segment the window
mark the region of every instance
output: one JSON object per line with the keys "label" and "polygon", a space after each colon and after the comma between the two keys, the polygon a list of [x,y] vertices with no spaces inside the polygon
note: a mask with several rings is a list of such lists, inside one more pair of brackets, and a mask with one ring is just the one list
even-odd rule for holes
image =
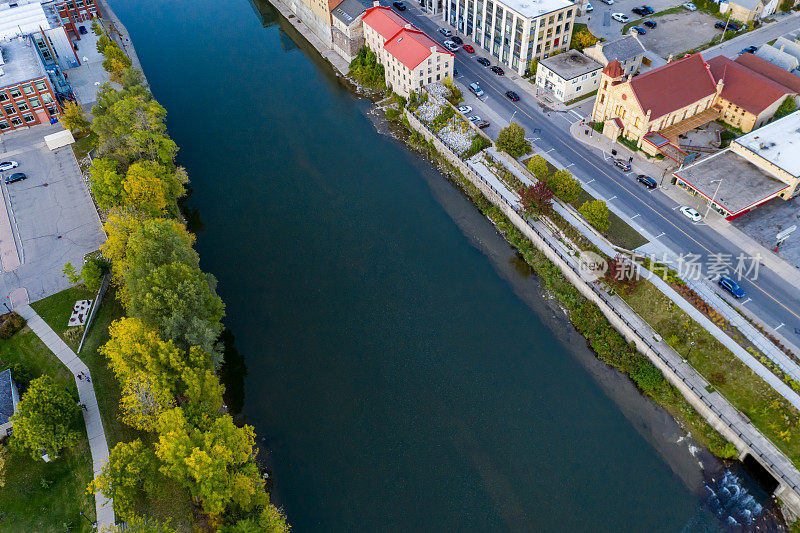
{"label": "window", "polygon": [[41,107],[41,104],[38,97],[32,97],[28,100],[32,108],[37,108]]}
{"label": "window", "polygon": [[49,104],[53,102],[53,98],[51,94],[49,93],[43,93],[41,96],[44,104]]}
{"label": "window", "polygon": [[16,110],[13,105],[5,105],[4,108],[5,113],[8,115],[16,114]]}
{"label": "window", "polygon": [[22,125],[22,121],[21,119],[17,117],[14,117],[10,119],[13,126],[18,126]]}
{"label": "window", "polygon": [[564,24],[564,31],[565,33],[569,31],[570,27],[570,23],[568,22]]}
{"label": "window", "polygon": [[441,75],[439,74],[436,75],[436,80],[439,81],[441,77]]}
{"label": "window", "polygon": [[18,103],[18,108],[20,112],[29,110],[29,107],[27,102],[23,101]]}
{"label": "window", "polygon": [[0,121],[0,131],[7,129],[10,127],[8,122],[4,121]]}
{"label": "window", "polygon": [[572,11],[571,9],[566,11],[566,17],[569,19],[572,15]]}
{"label": "window", "polygon": [[7,101],[9,98],[6,92],[4,91],[0,91],[0,102]]}
{"label": "window", "polygon": [[430,77],[428,77],[428,84],[432,83],[432,78]]}
{"label": "window", "polygon": [[579,86],[574,90],[579,91],[581,90],[581,86]]}
{"label": "window", "polygon": [[22,95],[19,89],[20,88],[15,87],[13,88],[11,88],[9,92],[10,92],[12,98],[20,98]]}
{"label": "window", "polygon": [[25,114],[24,117],[26,123],[34,122],[34,116],[31,114]]}

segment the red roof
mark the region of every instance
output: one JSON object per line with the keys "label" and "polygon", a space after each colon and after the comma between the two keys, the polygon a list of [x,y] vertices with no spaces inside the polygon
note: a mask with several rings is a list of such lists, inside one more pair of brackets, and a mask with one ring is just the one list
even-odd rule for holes
{"label": "red roof", "polygon": [[623,72],[622,68],[618,60],[614,59],[609,63],[606,66],[603,70],[602,73],[612,78],[616,78],[622,76]]}
{"label": "red roof", "polygon": [[751,70],[760,74],[782,85],[791,89],[795,93],[800,94],[800,76],[795,75],[754,54],[744,53],[739,56],[735,61],[736,63],[744,66]]}
{"label": "red roof", "polygon": [[333,12],[334,9],[345,0],[329,0],[329,2],[328,7],[330,12]]}
{"label": "red roof", "polygon": [[382,6],[374,6],[366,10],[362,18],[363,23],[368,25],[380,34],[386,40],[395,35],[400,29],[404,28],[406,24],[410,24],[407,20],[397,14],[388,7]]}
{"label": "red roof", "polygon": [[423,32],[414,28],[412,29],[403,28],[388,40],[384,45],[384,49],[390,54],[395,57],[409,69],[414,69],[427,58],[432,54],[431,48],[433,47],[439,52],[448,54],[452,56],[454,55],[441,47]]}
{"label": "red roof", "polygon": [[629,83],[644,113],[651,111],[650,120],[654,120],[691,104],[716,93],[716,84],[701,54],[697,53],[674,61],[633,78]]}
{"label": "red roof", "polygon": [[720,97],[740,107],[757,116],[776,101],[793,92],[792,90],[724,56],[717,56],[708,61],[714,80],[722,79],[724,84]]}

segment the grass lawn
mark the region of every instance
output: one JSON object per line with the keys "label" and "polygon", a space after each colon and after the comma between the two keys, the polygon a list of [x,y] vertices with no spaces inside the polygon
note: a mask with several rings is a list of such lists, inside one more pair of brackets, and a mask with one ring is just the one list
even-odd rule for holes
{"label": "grass lawn", "polygon": [[[104,358],[97,350],[109,339],[108,328],[113,321],[124,316],[124,309],[115,296],[115,291],[112,285],[105,295],[79,356],[90,369],[109,448],[113,448],[119,442],[130,441],[140,437],[144,443],[152,443],[155,439],[154,435],[134,429],[120,421],[118,417],[118,408],[121,395],[121,388],[116,378],[109,369]],[[171,481],[167,480],[158,496],[141,503],[139,511],[159,520],[172,519],[172,525],[180,531],[193,531],[194,522],[190,495],[187,491]],[[80,338],[74,344],[66,338],[65,330],[70,329],[63,326],[68,319],[72,305],[79,299],[94,298],[93,294],[80,285],[66,290],[34,303],[32,306],[37,312],[73,349],[77,349]]]}
{"label": "grass lawn", "polygon": [[93,133],[86,133],[83,132],[74,134],[75,142],[72,146],[74,154],[78,162],[85,158],[88,154],[95,146],[97,142],[97,135]]}
{"label": "grass lawn", "polygon": [[66,343],[73,351],[77,351],[84,330],[83,326],[67,326],[73,305],[79,300],[95,298],[95,294],[80,285],[65,290],[31,304],[31,306],[45,321]]}
{"label": "grass lawn", "polygon": [[656,331],[724,396],[751,420],[754,425],[792,460],[794,464],[800,466],[800,431],[798,427],[800,413],[780,395],[735,356],[707,331],[694,322],[679,308],[673,304],[649,282],[642,282],[632,293],[623,297]]}
{"label": "grass lawn", "polygon": [[[633,250],[647,243],[649,241],[614,213],[609,210],[609,229],[604,233],[605,237],[614,244],[629,250]],[[595,201],[594,197],[583,189],[577,200],[571,204],[577,209],[587,201]]]}
{"label": "grass lawn", "polygon": [[[50,463],[34,459],[26,452],[18,453],[10,451],[6,462],[5,485],[0,491],[0,513],[5,515],[0,522],[0,531],[91,531],[89,524],[79,513],[83,510],[92,521],[95,515],[93,496],[86,494],[85,489],[92,476],[91,461],[85,431],[82,427],[83,437],[77,447],[64,452],[62,456]],[[77,392],[72,375],[55,356],[29,328],[25,327],[10,339],[0,341],[0,369],[21,365],[27,377],[25,381],[47,374],[71,390],[77,399]]]}

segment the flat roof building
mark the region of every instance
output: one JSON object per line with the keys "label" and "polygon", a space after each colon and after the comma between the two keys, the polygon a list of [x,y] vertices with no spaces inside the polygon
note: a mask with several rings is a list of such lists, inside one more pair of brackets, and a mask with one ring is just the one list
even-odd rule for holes
{"label": "flat roof building", "polygon": [[728,149],[674,172],[677,184],[702,198],[730,221],[777,197],[788,200],[800,194],[800,112],[795,112],[734,140]]}
{"label": "flat roof building", "polygon": [[600,63],[576,50],[569,51],[549,57],[539,62],[536,78],[536,85],[562,102],[569,102],[597,90],[601,78],[600,73],[603,67]]}
{"label": "flat roof building", "polygon": [[0,3],[0,41],[26,35],[40,29],[48,29],[52,28],[41,2],[34,2],[26,3],[18,2],[16,3]]}
{"label": "flat roof building", "polygon": [[568,50],[577,7],[571,0],[445,0],[443,21],[456,29],[479,46],[497,58],[499,62],[513,69],[520,74],[524,74],[531,59],[542,60],[554,52]]}

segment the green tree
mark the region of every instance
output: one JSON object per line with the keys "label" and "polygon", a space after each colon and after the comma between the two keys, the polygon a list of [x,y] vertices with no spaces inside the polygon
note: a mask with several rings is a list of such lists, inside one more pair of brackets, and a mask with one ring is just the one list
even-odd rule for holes
{"label": "green tree", "polygon": [[794,5],[796,0],[782,0],[779,7],[781,11],[785,12],[789,12],[792,8]]}
{"label": "green tree", "polygon": [[789,95],[784,100],[780,105],[776,111],[774,115],[774,119],[776,120],[788,115],[794,112],[797,108],[795,100],[793,96]]}
{"label": "green tree", "polygon": [[528,67],[527,69],[529,77],[535,77],[538,67],[538,60],[534,58],[528,62]]}
{"label": "green tree", "polygon": [[548,186],[558,198],[565,202],[570,203],[575,202],[579,197],[582,190],[580,183],[574,178],[570,172],[564,169],[556,172],[546,181]]}
{"label": "green tree", "polygon": [[498,149],[507,153],[513,157],[517,158],[529,153],[532,151],[531,143],[525,139],[525,131],[518,123],[514,122],[507,127],[502,129],[499,133],[495,144]]}
{"label": "green tree", "polygon": [[91,23],[91,28],[94,34],[99,37],[103,35],[104,34],[104,30],[102,26],[97,20],[93,20],[92,25]]}
{"label": "green tree", "polygon": [[128,207],[146,212],[152,216],[157,216],[169,211],[177,215],[177,206],[174,200],[183,195],[184,190],[185,176],[182,172],[173,171],[163,165],[151,160],[137,161],[130,165],[122,182],[124,203]]}
{"label": "green tree", "polygon": [[571,48],[582,51],[586,48],[595,45],[598,39],[589,31],[588,27],[583,26],[578,29],[572,34],[571,43]]}
{"label": "green tree", "polygon": [[88,493],[100,492],[106,497],[114,500],[114,510],[119,517],[124,520],[134,518],[135,503],[142,495],[151,494],[155,491],[159,480],[158,462],[153,451],[142,443],[140,439],[129,442],[120,442],[110,450],[107,461],[98,475],[87,487]]}
{"label": "green tree", "polygon": [[81,276],[84,286],[89,290],[93,292],[99,291],[102,283],[102,279],[109,270],[110,266],[107,260],[98,254],[87,257],[81,270]]}
{"label": "green tree", "polygon": [[134,287],[128,287],[130,298],[128,309],[131,316],[140,318],[147,324],[159,329],[167,339],[174,340],[178,346],[185,349],[191,346],[201,346],[205,351],[217,353],[215,343],[222,330],[221,320],[224,315],[224,304],[216,294],[216,280],[212,275],[203,273],[200,269],[181,263],[174,262],[156,268]]}
{"label": "green tree", "polygon": [[108,210],[116,206],[121,206],[124,202],[123,175],[119,173],[119,163],[110,159],[104,158],[97,158],[92,161],[90,169],[90,181],[92,194],[99,208],[103,210]]}
{"label": "green tree", "polygon": [[549,178],[550,172],[550,168],[548,162],[540,155],[535,155],[527,161],[527,167],[534,175],[538,180],[545,181]]}
{"label": "green tree", "polygon": [[222,530],[225,533],[289,533],[291,529],[283,512],[272,504],[268,503],[264,509],[259,514],[257,518],[249,518],[238,521],[235,525],[231,526]]}
{"label": "green tree", "polygon": [[267,495],[264,489],[264,483],[252,458],[254,453],[254,432],[251,426],[236,427],[229,415],[221,416],[202,429],[194,426],[188,422],[181,408],[174,408],[162,414],[159,423],[159,439],[155,446],[156,455],[162,461],[161,472],[185,487],[200,501],[205,512],[213,517],[221,515],[229,504],[235,504],[248,511],[267,504]]}
{"label": "green tree", "polygon": [[66,262],[62,269],[62,273],[66,276],[69,283],[74,284],[80,282],[81,276],[77,272],[76,268],[69,262]]}
{"label": "green tree", "polygon": [[62,449],[76,446],[81,436],[77,429],[80,409],[72,396],[49,375],[44,375],[31,382],[28,390],[17,405],[17,411],[12,418],[14,432],[12,438],[13,445],[29,451],[34,459],[38,458],[46,452],[51,459],[56,458]]}
{"label": "green tree", "polygon": [[149,517],[140,516],[136,516],[128,521],[125,533],[176,533],[176,530],[168,524],[161,523],[154,519]]}
{"label": "green tree", "polygon": [[108,36],[104,35],[100,35],[96,43],[96,48],[98,53],[103,54],[106,47],[110,45],[112,41]]}
{"label": "green tree", "polygon": [[63,107],[63,113],[59,120],[63,124],[65,128],[73,132],[80,131],[88,131],[90,127],[90,123],[86,117],[85,112],[82,106],[76,102],[67,102]]}
{"label": "green tree", "polygon": [[605,202],[600,200],[586,201],[579,209],[579,212],[590,224],[601,232],[607,231],[610,223],[609,220],[609,211]]}
{"label": "green tree", "polygon": [[631,377],[641,389],[647,392],[652,392],[659,389],[665,384],[665,380],[660,370],[650,362],[643,359],[640,365],[631,371]]}
{"label": "green tree", "polygon": [[[112,81],[119,83],[121,80],[125,70],[131,67],[131,61],[115,41],[110,41],[103,46],[102,52],[105,59],[102,63],[103,68],[109,73]],[[99,48],[99,40],[98,45]]]}

